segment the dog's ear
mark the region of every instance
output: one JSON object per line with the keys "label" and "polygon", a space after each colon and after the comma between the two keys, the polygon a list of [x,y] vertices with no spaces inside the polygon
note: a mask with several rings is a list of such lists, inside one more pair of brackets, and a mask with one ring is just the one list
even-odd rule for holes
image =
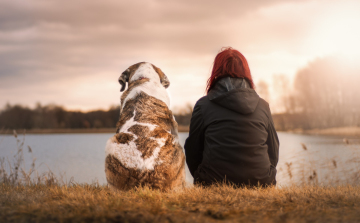
{"label": "dog's ear", "polygon": [[130,73],[130,69],[128,67],[128,69],[124,71],[121,75],[118,80],[121,86],[121,87],[120,91],[122,92],[124,91],[126,86],[126,82],[130,81],[129,80]]}
{"label": "dog's ear", "polygon": [[170,84],[170,82],[165,74],[164,74],[160,81],[161,81],[161,84],[166,88],[168,88]]}
{"label": "dog's ear", "polygon": [[158,74],[159,75],[161,84],[166,88],[168,88],[170,84],[170,82],[167,77],[162,71],[161,69],[153,65],[152,65],[154,69]]}

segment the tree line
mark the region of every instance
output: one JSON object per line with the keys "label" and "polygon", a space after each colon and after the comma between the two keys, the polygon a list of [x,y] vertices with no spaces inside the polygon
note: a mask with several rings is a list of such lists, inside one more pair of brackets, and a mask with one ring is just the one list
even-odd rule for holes
{"label": "tree line", "polygon": [[106,111],[100,110],[87,112],[73,111],[68,111],[61,106],[55,105],[49,105],[43,106],[39,104],[33,109],[24,106],[7,104],[4,109],[0,113],[0,128],[7,129],[45,129],[68,128],[114,128],[119,117],[119,107],[112,107]]}
{"label": "tree line", "polygon": [[[0,129],[49,129],[68,128],[72,129],[93,128],[115,128],[117,122],[119,118],[120,110],[120,106],[114,106],[107,110],[99,110],[86,112],[76,111],[67,111],[64,107],[57,105],[47,105],[43,106],[39,104],[33,109],[20,105],[13,105],[7,104],[4,109],[0,111]],[[186,112],[181,111],[180,113],[174,115],[179,125],[186,126],[190,124],[190,119],[192,111]]]}

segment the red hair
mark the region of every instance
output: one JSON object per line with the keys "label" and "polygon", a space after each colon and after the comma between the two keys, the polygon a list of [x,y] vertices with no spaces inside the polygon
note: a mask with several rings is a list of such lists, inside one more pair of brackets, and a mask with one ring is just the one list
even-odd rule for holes
{"label": "red hair", "polygon": [[228,77],[226,76],[242,78],[246,79],[249,83],[251,88],[253,89],[255,88],[250,71],[246,58],[238,51],[229,47],[225,47],[227,48],[222,48],[215,58],[213,67],[211,75],[207,82],[207,86],[206,91],[209,92],[214,86],[217,81],[223,77]]}

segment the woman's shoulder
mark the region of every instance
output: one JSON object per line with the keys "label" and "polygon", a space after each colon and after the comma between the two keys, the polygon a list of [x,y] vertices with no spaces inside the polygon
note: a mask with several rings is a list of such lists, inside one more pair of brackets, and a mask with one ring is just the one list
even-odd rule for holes
{"label": "woman's shoulder", "polygon": [[262,110],[263,112],[264,113],[265,113],[268,119],[271,118],[271,113],[270,106],[268,102],[261,98],[260,97],[258,104],[258,109]]}
{"label": "woman's shoulder", "polygon": [[206,96],[204,96],[199,99],[198,100],[195,104],[193,110],[193,115],[196,114],[202,114],[204,110],[208,107],[209,101],[208,97]]}
{"label": "woman's shoulder", "polygon": [[259,100],[259,104],[265,107],[268,107],[269,109],[269,103],[267,101],[260,97]]}
{"label": "woman's shoulder", "polygon": [[198,100],[195,104],[195,107],[204,105],[209,102],[208,96],[206,95],[204,96],[199,99]]}

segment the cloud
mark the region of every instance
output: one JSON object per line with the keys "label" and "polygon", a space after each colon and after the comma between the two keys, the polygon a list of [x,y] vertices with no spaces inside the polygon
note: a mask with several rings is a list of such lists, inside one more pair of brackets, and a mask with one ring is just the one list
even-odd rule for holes
{"label": "cloud", "polygon": [[[309,24],[319,6],[326,4],[322,1],[303,1],[267,0],[251,1],[241,0],[209,1],[205,0],[195,1],[186,0],[180,1],[153,0],[147,1],[124,1],[106,0],[102,1],[76,0],[70,2],[37,0],[29,1],[12,0],[12,1],[0,0],[0,85],[0,107],[7,102],[28,104],[38,100],[43,103],[54,102],[69,107],[86,109],[104,107],[118,102],[119,95],[116,80],[119,74],[130,65],[140,61],[149,61],[160,67],[168,76],[171,82],[170,92],[173,96],[174,105],[184,103],[188,101],[193,102],[203,94],[206,80],[214,57],[221,47],[230,45],[244,52],[250,62],[251,69],[258,79],[268,76],[268,72],[296,72],[296,68],[306,63],[313,54],[309,56],[301,46],[303,40],[308,34]],[[283,58],[283,66],[279,67],[279,58]],[[311,13],[304,17],[305,12]]]}

